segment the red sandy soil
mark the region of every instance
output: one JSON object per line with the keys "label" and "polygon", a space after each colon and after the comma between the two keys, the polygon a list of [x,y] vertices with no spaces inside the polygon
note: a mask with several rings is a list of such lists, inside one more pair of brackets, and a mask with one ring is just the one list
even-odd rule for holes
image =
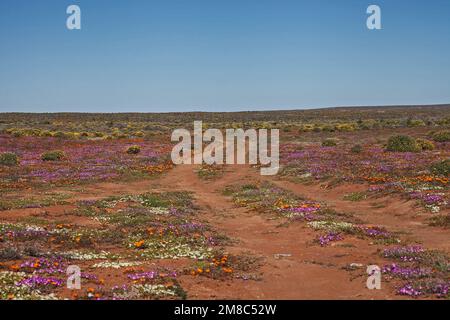
{"label": "red sandy soil", "polygon": [[[261,177],[258,171],[247,166],[234,166],[227,169],[222,177],[211,181],[200,180],[195,172],[196,166],[178,166],[156,179],[127,183],[105,183],[85,186],[81,192],[74,192],[70,201],[96,199],[114,195],[135,194],[151,191],[190,191],[194,193],[196,204],[201,208],[200,217],[218,230],[237,241],[226,248],[229,253],[250,253],[263,259],[261,270],[262,281],[245,281],[237,279],[224,281],[214,280],[203,277],[179,276],[180,283],[187,292],[189,299],[403,299],[395,293],[394,283],[382,282],[382,290],[370,290],[366,288],[366,266],[370,264],[382,265],[386,262],[376,252],[383,247],[361,239],[347,239],[338,245],[323,247],[311,244],[317,234],[301,222],[281,226],[279,220],[234,205],[229,197],[224,196],[222,192],[225,187],[238,183],[268,180],[299,195],[324,202],[339,211],[352,213],[366,223],[384,226],[393,231],[405,232],[404,237],[422,244],[431,249],[449,250],[448,232],[437,228],[428,227],[425,223],[425,214],[421,215],[413,203],[394,197],[370,199],[359,202],[350,202],[342,200],[344,195],[362,189],[361,185],[347,185],[329,189],[322,188],[318,185],[301,185],[268,177]],[[63,218],[73,224],[95,226],[95,222],[87,218],[77,217],[64,214],[73,209],[73,204],[34,209],[22,209],[0,212],[1,219],[13,221],[28,216],[34,216],[56,220]],[[118,270],[104,275],[106,282],[114,283],[123,276]],[[183,264],[183,260],[175,261],[160,261],[157,265],[169,265],[176,267]],[[349,271],[342,269],[352,263],[359,263],[365,266],[354,271]]]}

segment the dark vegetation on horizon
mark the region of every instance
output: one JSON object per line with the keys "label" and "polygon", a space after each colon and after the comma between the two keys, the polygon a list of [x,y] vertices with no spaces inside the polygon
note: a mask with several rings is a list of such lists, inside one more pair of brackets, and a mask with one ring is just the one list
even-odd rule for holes
{"label": "dark vegetation on horizon", "polygon": [[294,134],[304,132],[349,132],[359,130],[427,127],[431,130],[447,129],[450,125],[450,105],[433,106],[403,106],[381,107],[348,107],[308,110],[272,111],[224,112],[147,113],[0,113],[0,133],[11,135],[15,137],[31,136],[40,137],[53,137],[71,139],[108,139],[147,138],[151,139],[155,136],[169,137],[168,133],[177,128],[192,128],[194,121],[202,120],[204,129],[211,128],[277,129]]}
{"label": "dark vegetation on horizon", "polygon": [[139,113],[135,112],[127,113],[79,113],[69,112],[47,113],[23,113],[19,112],[5,113],[0,113],[0,123],[7,123],[19,121],[32,118],[36,121],[56,120],[81,121],[112,119],[127,121],[147,121],[169,123],[183,123],[196,120],[202,120],[208,122],[239,121],[298,121],[323,120],[339,120],[362,119],[401,119],[413,115],[418,118],[436,118],[441,116],[450,112],[450,104],[443,104],[441,105],[383,106],[363,107],[340,107],[300,110],[247,111],[229,112],[195,112]]}

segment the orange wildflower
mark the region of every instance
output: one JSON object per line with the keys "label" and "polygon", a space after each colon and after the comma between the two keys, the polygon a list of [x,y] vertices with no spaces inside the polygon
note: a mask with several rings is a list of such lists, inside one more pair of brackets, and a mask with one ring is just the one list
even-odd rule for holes
{"label": "orange wildflower", "polygon": [[16,264],[11,266],[10,265],[10,269],[13,271],[18,271],[20,268],[20,266]]}
{"label": "orange wildflower", "polygon": [[144,245],[145,241],[143,240],[142,240],[135,242],[134,245],[136,248],[140,248]]}

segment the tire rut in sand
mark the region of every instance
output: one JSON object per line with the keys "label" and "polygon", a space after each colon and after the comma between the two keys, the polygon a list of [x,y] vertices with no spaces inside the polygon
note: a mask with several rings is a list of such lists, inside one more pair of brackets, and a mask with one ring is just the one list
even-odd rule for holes
{"label": "tire rut in sand", "polygon": [[[352,282],[349,274],[341,268],[347,264],[354,262],[364,263],[374,259],[374,249],[361,242],[357,247],[341,248],[324,248],[310,245],[316,234],[300,223],[282,227],[279,222],[244,208],[237,207],[225,196],[220,192],[227,186],[249,180],[261,180],[260,176],[247,166],[234,166],[233,171],[216,180],[206,182],[198,178],[194,171],[195,166],[177,166],[159,181],[159,186],[163,188],[189,191],[194,193],[197,204],[203,208],[203,218],[216,228],[232,238],[237,239],[237,244],[225,248],[231,253],[238,253],[247,252],[262,257],[265,262],[262,268],[262,281],[254,281],[232,280],[235,284],[257,299],[371,299],[392,298],[391,289],[369,291],[365,286],[365,277],[360,277]],[[235,298],[242,298],[237,291]]]}

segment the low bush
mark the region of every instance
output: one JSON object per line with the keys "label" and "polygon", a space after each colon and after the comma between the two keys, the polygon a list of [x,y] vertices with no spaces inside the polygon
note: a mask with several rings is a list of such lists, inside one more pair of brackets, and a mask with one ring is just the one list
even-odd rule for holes
{"label": "low bush", "polygon": [[434,141],[439,142],[449,142],[450,140],[450,130],[442,130],[444,131],[439,131],[433,134],[432,137]]}
{"label": "low bush", "polygon": [[397,135],[389,138],[387,145],[387,151],[396,152],[416,152],[420,151],[420,148],[416,142],[412,137],[403,135]]}
{"label": "low bush", "polygon": [[59,131],[53,133],[53,137],[60,138],[64,138],[66,137],[66,133]]}
{"label": "low bush", "polygon": [[55,151],[50,151],[46,152],[41,155],[41,159],[44,161],[58,161],[63,160],[66,156],[64,152],[59,150],[53,150]]}
{"label": "low bush", "polygon": [[1,250],[0,251],[0,261],[7,261],[16,260],[21,258],[21,256],[20,252],[16,249],[11,247],[8,247]]}
{"label": "low bush", "polygon": [[362,152],[363,150],[362,146],[360,145],[356,145],[351,148],[351,152],[354,153],[358,154]]}
{"label": "low bush", "polygon": [[323,147],[330,147],[337,146],[337,141],[334,139],[327,139],[323,141],[322,144]]}
{"label": "low bush", "polygon": [[430,167],[430,171],[434,174],[439,175],[446,176],[450,175],[450,159],[447,159],[440,162],[436,163],[435,163]]}
{"label": "low bush", "polygon": [[424,126],[426,125],[424,121],[419,119],[408,119],[407,122],[407,126],[410,127],[419,127]]}
{"label": "low bush", "polygon": [[15,166],[19,164],[19,160],[17,155],[14,153],[10,152],[7,152],[0,154],[0,165],[9,166]]}
{"label": "low bush", "polygon": [[430,151],[435,149],[435,146],[433,142],[425,139],[416,139],[416,143],[420,149],[426,151]]}
{"label": "low bush", "polygon": [[129,154],[138,154],[142,151],[141,150],[140,146],[134,145],[136,146],[130,146],[127,150],[126,152]]}

